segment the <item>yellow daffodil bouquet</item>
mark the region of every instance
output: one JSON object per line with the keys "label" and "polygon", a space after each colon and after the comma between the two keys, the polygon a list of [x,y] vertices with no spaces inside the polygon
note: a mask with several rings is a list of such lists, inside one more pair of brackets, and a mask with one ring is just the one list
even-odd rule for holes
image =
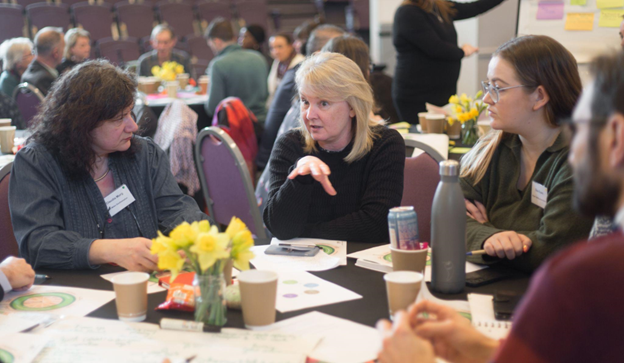
{"label": "yellow daffodil bouquet", "polygon": [[482,100],[483,93],[480,89],[475,96],[474,99],[469,97],[464,93],[460,96],[454,95],[449,98],[449,103],[451,106],[452,115],[448,117],[448,121],[449,125],[453,125],[458,120],[462,125],[462,143],[466,145],[474,145],[478,139],[478,134],[477,121],[482,112],[487,109],[487,105],[484,104]]}
{"label": "yellow daffodil bouquet", "polygon": [[166,236],[159,232],[158,237],[152,240],[151,253],[158,255],[158,268],[162,270],[169,270],[172,276],[169,281],[174,281],[180,271],[189,269],[195,272],[194,286],[195,290],[195,319],[211,325],[223,326],[226,321],[226,312],[224,296],[225,284],[223,277],[223,272],[228,260],[232,261],[234,267],[240,270],[249,270],[249,262],[254,256],[250,249],[254,244],[252,234],[246,226],[240,219],[233,217],[225,232],[219,232],[217,227],[205,220],[191,223],[184,222],[176,227]]}
{"label": "yellow daffodil bouquet", "polygon": [[151,68],[152,75],[158,78],[162,81],[172,81],[176,80],[176,75],[184,73],[184,67],[176,62],[174,61],[163,62],[162,66],[155,66]]}

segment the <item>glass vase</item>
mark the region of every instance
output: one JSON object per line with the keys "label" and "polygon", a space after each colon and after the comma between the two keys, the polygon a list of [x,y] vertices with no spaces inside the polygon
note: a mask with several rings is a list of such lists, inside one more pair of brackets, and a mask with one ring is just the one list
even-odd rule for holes
{"label": "glass vase", "polygon": [[462,125],[462,144],[469,146],[474,145],[477,141],[479,137],[478,132],[478,128],[476,119],[466,120]]}
{"label": "glass vase", "polygon": [[195,299],[195,321],[202,322],[206,325],[220,327],[224,326],[227,320],[226,313],[227,313],[225,297],[225,282],[223,272],[216,275],[202,275],[196,273],[193,283]]}

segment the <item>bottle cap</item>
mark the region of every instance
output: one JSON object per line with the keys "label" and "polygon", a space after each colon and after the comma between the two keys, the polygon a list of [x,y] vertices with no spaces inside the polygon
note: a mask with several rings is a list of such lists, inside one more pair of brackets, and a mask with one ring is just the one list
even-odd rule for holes
{"label": "bottle cap", "polygon": [[457,161],[453,160],[446,160],[440,162],[440,175],[443,176],[457,176],[459,173],[459,164]]}

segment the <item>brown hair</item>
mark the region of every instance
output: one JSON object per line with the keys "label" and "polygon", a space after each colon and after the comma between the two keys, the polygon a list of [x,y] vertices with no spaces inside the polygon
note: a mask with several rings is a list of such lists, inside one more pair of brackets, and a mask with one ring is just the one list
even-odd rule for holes
{"label": "brown hair", "polygon": [[[106,121],[115,118],[125,109],[133,104],[136,90],[136,82],[131,74],[123,71],[104,60],[94,60],[85,62],[71,69],[55,81],[34,120],[35,128],[31,139],[45,146],[57,159],[66,175],[75,180],[88,176],[97,156],[92,147],[93,139],[90,132]],[[131,155],[137,150],[133,139],[131,148],[120,154]]]}
{"label": "brown hair", "polygon": [[285,32],[281,32],[271,36],[271,38],[281,37],[285,39],[288,45],[292,45],[293,43],[293,39],[291,35]]}
{"label": "brown hair", "polygon": [[358,65],[367,81],[369,81],[370,69],[370,59],[368,46],[360,39],[351,35],[343,35],[331,39],[322,49],[322,51],[338,53],[345,55],[348,58],[352,60]]}
{"label": "brown hair", "polygon": [[[570,117],[581,92],[582,87],[576,61],[570,52],[553,38],[541,35],[529,35],[510,40],[498,48],[492,56],[506,60],[514,69],[516,76],[527,93],[534,92],[538,86],[542,86],[549,97],[549,101],[545,106],[546,123],[552,127],[558,127],[561,119]],[[482,179],[491,161],[492,155],[502,140],[507,134],[499,130],[491,130],[479,140],[473,148],[462,159],[461,177],[472,177],[475,185]]]}
{"label": "brown hair", "polygon": [[234,40],[235,36],[233,28],[231,22],[221,17],[217,17],[211,22],[206,30],[204,37],[206,39],[220,39],[225,42],[229,42]]}
{"label": "brown hair", "polygon": [[453,17],[457,11],[454,7],[452,2],[444,0],[405,0],[401,5],[416,5],[424,11],[428,13],[432,13],[436,8],[443,20],[448,23],[451,23]]}

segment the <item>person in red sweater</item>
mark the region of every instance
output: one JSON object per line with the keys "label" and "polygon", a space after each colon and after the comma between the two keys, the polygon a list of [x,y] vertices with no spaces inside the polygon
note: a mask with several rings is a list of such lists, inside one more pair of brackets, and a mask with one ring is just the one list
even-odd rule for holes
{"label": "person in red sweater", "polygon": [[[378,327],[384,336],[383,348],[378,357],[381,363],[410,362],[434,362],[436,355],[450,362],[620,362],[624,356],[621,331],[624,323],[624,291],[618,288],[624,278],[624,236],[622,232],[624,219],[624,52],[597,57],[592,64],[593,81],[586,87],[568,125],[573,136],[569,160],[574,169],[575,205],[579,211],[592,216],[600,214],[614,217],[619,229],[613,234],[585,243],[576,244],[551,258],[534,274],[530,287],[516,312],[513,327],[508,338],[500,342],[486,337],[474,329],[469,322],[452,309],[426,301],[411,306],[408,312],[398,312],[393,326],[387,321],[379,321]],[[428,313],[430,318],[422,319],[422,313]]]}

